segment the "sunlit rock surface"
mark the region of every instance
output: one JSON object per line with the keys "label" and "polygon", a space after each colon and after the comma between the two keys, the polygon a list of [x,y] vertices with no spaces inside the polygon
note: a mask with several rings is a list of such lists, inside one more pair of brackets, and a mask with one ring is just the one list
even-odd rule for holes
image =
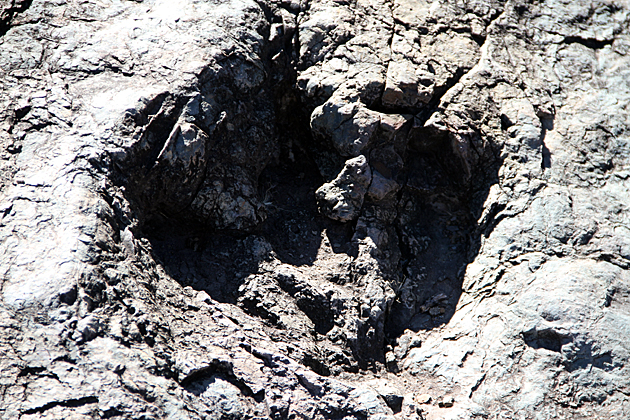
{"label": "sunlit rock surface", "polygon": [[625,419],[630,417],[630,3],[626,1],[451,1],[447,0],[269,1],[12,1],[0,2],[0,418],[227,419]]}

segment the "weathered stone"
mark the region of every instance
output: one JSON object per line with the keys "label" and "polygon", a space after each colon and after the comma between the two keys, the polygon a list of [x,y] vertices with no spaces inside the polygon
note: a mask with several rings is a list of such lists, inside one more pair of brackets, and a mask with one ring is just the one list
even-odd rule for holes
{"label": "weathered stone", "polygon": [[322,185],[316,192],[319,207],[321,212],[330,218],[338,221],[345,222],[355,219],[359,216],[365,195],[372,180],[372,173],[365,157],[361,155],[355,158],[347,160],[342,170],[339,174],[332,182]]}
{"label": "weathered stone", "polygon": [[0,1],[0,331],[0,417],[8,419],[71,418],[433,419],[438,418],[630,418],[630,275],[629,143],[630,9],[625,2],[539,2],[484,0],[462,3],[449,0],[271,1],[230,0],[221,2],[78,2]]}
{"label": "weathered stone", "polygon": [[432,87],[433,83],[433,75],[429,73],[424,73],[418,70],[412,63],[405,61],[400,62],[396,61],[391,61],[388,66],[386,83],[382,98],[384,105],[392,107],[409,108],[415,107],[419,104],[423,104],[429,102],[432,97],[433,91]]}
{"label": "weathered stone", "polygon": [[344,157],[355,157],[360,155],[369,145],[376,133],[380,123],[380,113],[367,109],[356,98],[350,101],[342,100],[333,97],[323,105],[315,109],[311,116],[311,126],[314,135],[319,136],[331,141],[336,150]]}
{"label": "weathered stone", "polygon": [[397,182],[391,179],[385,177],[376,170],[372,172],[372,179],[367,193],[368,193],[369,198],[375,201],[379,201],[391,196],[397,192],[400,188]]}
{"label": "weathered stone", "polygon": [[403,400],[403,396],[400,391],[383,380],[376,380],[368,382],[368,385],[376,391],[386,402],[389,407],[396,413],[400,412],[402,407]]}

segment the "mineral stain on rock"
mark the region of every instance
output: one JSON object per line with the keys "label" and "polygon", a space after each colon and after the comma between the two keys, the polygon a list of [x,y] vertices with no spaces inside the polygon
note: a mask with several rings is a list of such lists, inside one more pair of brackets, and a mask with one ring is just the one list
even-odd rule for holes
{"label": "mineral stain on rock", "polygon": [[0,1],[0,137],[0,418],[418,419],[459,418],[629,418],[630,244],[628,105],[630,101],[630,6],[623,3],[542,1],[328,1],[114,2],[88,3],[35,1]]}

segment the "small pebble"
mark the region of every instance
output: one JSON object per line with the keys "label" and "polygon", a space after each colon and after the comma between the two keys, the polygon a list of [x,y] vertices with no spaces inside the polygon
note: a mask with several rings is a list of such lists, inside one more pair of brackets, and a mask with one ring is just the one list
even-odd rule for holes
{"label": "small pebble", "polygon": [[428,404],[431,402],[432,398],[429,394],[422,394],[416,397],[416,402],[417,400],[418,404]]}

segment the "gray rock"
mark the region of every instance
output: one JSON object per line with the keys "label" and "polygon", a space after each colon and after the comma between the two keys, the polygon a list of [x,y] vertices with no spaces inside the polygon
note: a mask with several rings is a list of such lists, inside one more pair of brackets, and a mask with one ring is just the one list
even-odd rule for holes
{"label": "gray rock", "polygon": [[431,73],[423,73],[417,69],[413,64],[407,61],[391,61],[388,66],[386,83],[382,98],[384,104],[391,107],[415,107],[418,103],[423,104],[429,102],[433,95],[432,86],[434,81]]}
{"label": "gray rock", "polygon": [[[149,1],[84,3],[33,1],[0,1],[0,326],[0,417],[4,419],[55,418],[249,418],[254,419],[629,418],[630,309],[629,129],[630,8],[624,2],[538,2],[482,0],[460,4],[451,0],[273,1],[231,0],[221,3]],[[414,401],[413,395],[445,396]]]}
{"label": "gray rock", "polygon": [[403,396],[399,390],[393,386],[387,383],[387,381],[381,380],[376,380],[368,382],[369,386],[375,390],[386,402],[389,407],[391,408],[394,413],[400,412],[402,408]]}
{"label": "gray rock", "polygon": [[440,407],[448,408],[453,407],[455,401],[453,397],[451,396],[444,396],[446,397],[442,398],[438,405]]}
{"label": "gray rock", "polygon": [[364,197],[372,180],[372,173],[365,157],[361,155],[355,158],[347,160],[343,169],[335,179],[329,183],[324,184],[316,191],[316,195],[320,211],[330,218],[336,220],[343,222],[347,222],[357,218],[363,205]]}
{"label": "gray rock", "polygon": [[367,148],[374,137],[380,124],[380,117],[378,112],[372,111],[363,106],[358,98],[342,99],[332,96],[325,104],[315,109],[311,116],[311,127],[314,135],[329,139],[334,147],[344,157],[357,157]]}
{"label": "gray rock", "polygon": [[372,172],[372,180],[369,187],[368,194],[371,199],[375,201],[379,201],[391,196],[397,192],[400,188],[399,184],[395,181],[387,178],[382,175],[377,171]]}

